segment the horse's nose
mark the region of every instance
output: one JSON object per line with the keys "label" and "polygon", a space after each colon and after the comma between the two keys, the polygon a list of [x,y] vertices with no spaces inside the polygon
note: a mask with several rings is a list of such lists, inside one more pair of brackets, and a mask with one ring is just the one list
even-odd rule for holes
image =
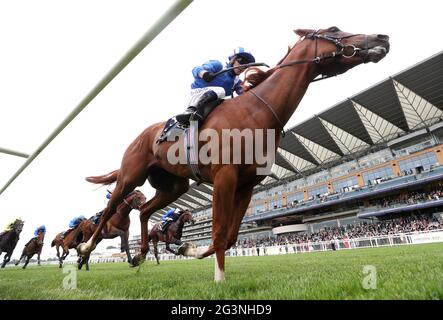
{"label": "horse's nose", "polygon": [[388,35],[378,34],[377,33],[377,37],[379,40],[388,41],[389,41],[389,37]]}

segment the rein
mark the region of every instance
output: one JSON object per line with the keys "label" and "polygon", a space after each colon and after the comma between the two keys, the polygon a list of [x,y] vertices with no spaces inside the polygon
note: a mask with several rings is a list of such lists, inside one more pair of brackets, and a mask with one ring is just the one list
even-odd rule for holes
{"label": "rein", "polygon": [[[315,40],[315,57],[311,59],[292,61],[286,63],[282,63],[275,67],[279,69],[286,67],[309,63],[314,63],[318,64],[326,60],[339,57],[350,58],[354,57],[359,52],[366,52],[364,60],[364,63],[369,62],[368,55],[368,39],[366,34],[365,37],[365,49],[359,48],[353,45],[344,45],[340,42],[344,39],[360,35],[362,34],[354,34],[342,37],[336,37],[329,35],[318,34],[318,29],[317,31],[310,33],[305,36],[305,39]],[[317,55],[317,39],[325,40],[334,43],[337,49],[337,51],[327,54]],[[284,125],[276,113],[274,109],[267,101],[251,90],[247,91],[259,100],[271,111],[281,128],[281,134],[283,138],[285,136]],[[319,78],[311,81],[312,82],[323,80],[338,75],[336,74],[329,75],[323,75]]]}
{"label": "rein", "polygon": [[[326,35],[318,34],[318,30],[305,36],[305,38],[311,40],[315,40],[315,57],[311,59],[294,61],[289,62],[280,64],[275,68],[279,69],[284,67],[298,65],[298,64],[313,63],[319,64],[319,63],[329,59],[336,58],[341,56],[345,58],[351,58],[355,56],[358,52],[366,52],[364,62],[365,63],[369,62],[368,57],[368,39],[366,34],[365,37],[365,49],[359,48],[353,45],[344,45],[340,42],[344,39],[354,37],[362,34],[354,34],[342,37],[335,37],[330,35]],[[334,43],[338,51],[323,55],[317,55],[317,39],[325,40]],[[312,80],[311,82],[319,81],[337,75],[336,73],[331,75],[323,75],[320,78]]]}

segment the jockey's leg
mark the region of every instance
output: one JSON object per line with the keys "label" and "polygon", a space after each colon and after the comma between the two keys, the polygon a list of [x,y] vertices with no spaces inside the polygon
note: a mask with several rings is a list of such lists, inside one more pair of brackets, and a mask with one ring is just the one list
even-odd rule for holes
{"label": "jockey's leg", "polygon": [[184,113],[177,115],[176,118],[178,122],[184,125],[188,125],[190,120],[190,116],[198,112],[199,116],[193,120],[196,120],[205,117],[203,110],[204,106],[209,103],[218,99],[225,97],[225,92],[223,88],[219,87],[209,87],[205,88],[196,89],[191,92],[191,97],[188,108],[186,109]]}
{"label": "jockey's leg", "polygon": [[211,90],[211,91],[206,92],[201,98],[196,106],[196,111],[190,116],[189,121],[196,121],[198,122],[198,126],[201,127],[201,125],[206,118],[212,111],[214,109],[215,105],[210,103],[216,101],[220,98],[219,97],[216,92]]}

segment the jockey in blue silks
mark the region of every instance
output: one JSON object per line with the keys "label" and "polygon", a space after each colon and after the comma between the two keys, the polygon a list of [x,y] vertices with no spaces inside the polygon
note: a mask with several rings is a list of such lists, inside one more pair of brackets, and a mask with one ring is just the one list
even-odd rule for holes
{"label": "jockey in blue silks", "polygon": [[46,233],[46,227],[43,225],[39,227],[34,231],[34,236],[36,237],[41,233]]}
{"label": "jockey in blue silks", "polygon": [[63,232],[64,233],[61,236],[62,241],[67,234],[69,232],[76,228],[80,223],[81,221],[86,220],[85,216],[83,215],[79,215],[79,216],[72,218],[69,224],[69,229]]}
{"label": "jockey in blue silks", "polygon": [[77,217],[75,217],[71,220],[69,224],[69,228],[72,229],[76,228],[81,221],[87,219],[83,216],[85,215],[81,215]]}
{"label": "jockey in blue silks", "polygon": [[162,223],[161,227],[161,231],[164,232],[167,230],[167,226],[173,221],[177,220],[180,215],[180,211],[177,209],[169,209],[161,218]]}
{"label": "jockey in blue silks", "polygon": [[239,76],[245,69],[240,67],[241,65],[255,62],[254,56],[242,47],[239,47],[234,50],[233,54],[228,57],[229,61],[225,68],[238,67],[223,73],[223,66],[221,62],[217,60],[209,60],[202,65],[195,67],[192,71],[194,81],[191,85],[191,95],[189,104],[185,112],[176,116],[176,120],[183,125],[188,125],[190,121],[196,120],[200,123],[205,119],[211,110],[204,112],[204,108],[207,104],[231,95],[235,92],[238,94],[242,94],[241,82]]}

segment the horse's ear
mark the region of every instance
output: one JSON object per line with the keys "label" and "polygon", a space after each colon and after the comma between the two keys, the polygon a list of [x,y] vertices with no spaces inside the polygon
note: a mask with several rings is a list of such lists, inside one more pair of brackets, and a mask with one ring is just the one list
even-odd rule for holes
{"label": "horse's ear", "polygon": [[295,33],[301,37],[305,36],[310,33],[315,32],[315,30],[309,29],[297,29],[293,31],[295,32]]}

